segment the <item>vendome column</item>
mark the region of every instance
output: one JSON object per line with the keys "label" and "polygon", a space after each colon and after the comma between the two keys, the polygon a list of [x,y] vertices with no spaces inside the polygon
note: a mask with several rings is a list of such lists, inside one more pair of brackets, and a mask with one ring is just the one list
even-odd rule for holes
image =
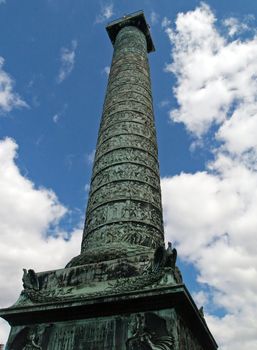
{"label": "vendome column", "polygon": [[149,67],[147,54],[155,50],[143,12],[137,12],[113,22],[107,26],[107,31],[114,46],[114,51],[97,144],[81,249],[81,253],[75,257],[62,269],[36,273],[34,270],[24,270],[23,281],[24,288],[18,300],[12,307],[0,310],[0,315],[9,322],[12,328],[6,348],[10,350],[40,349],[45,350],[135,350],[140,349],[169,350],[216,350],[217,345],[207,326],[202,312],[198,310],[183,282],[180,272],[176,264],[176,251],[170,243],[165,248],[156,134],[153,111]]}

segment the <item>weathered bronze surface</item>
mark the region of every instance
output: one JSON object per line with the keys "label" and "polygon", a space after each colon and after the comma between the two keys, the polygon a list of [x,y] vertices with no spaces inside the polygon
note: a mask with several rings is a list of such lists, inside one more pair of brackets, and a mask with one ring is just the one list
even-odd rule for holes
{"label": "weathered bronze surface", "polygon": [[135,26],[126,26],[119,31],[115,40],[113,57],[96,150],[93,172],[82,245],[82,255],[89,248],[109,245],[111,250],[112,243],[126,242],[129,250],[131,245],[140,245],[151,248],[163,245],[163,228],[157,145],[153,112],[150,77],[147,55],[147,44],[145,34]]}
{"label": "weathered bronze surface", "polygon": [[110,24],[106,29],[114,46],[114,51],[97,144],[80,255],[72,259],[64,269],[36,273],[32,270],[24,269],[23,280],[23,290],[17,302],[11,307],[0,311],[1,316],[8,320],[12,327],[7,346],[9,350],[41,349],[54,350],[70,350],[74,349],[101,350],[171,349],[176,350],[215,350],[217,346],[208,329],[202,314],[196,307],[183,283],[181,274],[176,264],[177,252],[169,242],[167,250],[164,246],[164,236],[157,146],[152,101],[150,77],[147,53],[154,50],[150,33],[142,11],[123,18]]}

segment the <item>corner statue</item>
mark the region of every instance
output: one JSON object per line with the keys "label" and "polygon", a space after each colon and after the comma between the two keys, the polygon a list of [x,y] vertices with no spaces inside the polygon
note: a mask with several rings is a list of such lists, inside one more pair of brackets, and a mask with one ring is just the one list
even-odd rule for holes
{"label": "corner statue", "polygon": [[15,350],[40,349],[45,350],[139,350],[143,349],[164,350],[216,350],[217,346],[201,313],[197,308],[182,280],[181,273],[176,265],[177,253],[170,242],[165,249],[157,146],[148,58],[148,53],[155,51],[148,25],[142,12],[137,12],[110,23],[106,28],[114,49],[111,67],[97,143],[80,255],[73,258],[63,269],[35,273],[33,270],[24,270],[23,281],[24,288],[17,302],[11,307],[0,310],[0,315],[12,326],[6,349]]}

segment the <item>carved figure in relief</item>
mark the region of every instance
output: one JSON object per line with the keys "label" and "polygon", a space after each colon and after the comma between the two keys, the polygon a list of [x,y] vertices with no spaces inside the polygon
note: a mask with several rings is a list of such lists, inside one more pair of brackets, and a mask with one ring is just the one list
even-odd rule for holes
{"label": "carved figure in relief", "polygon": [[24,350],[36,350],[34,349],[42,350],[42,348],[40,344],[40,339],[39,332],[37,328],[32,328],[34,329],[30,329],[27,338],[27,344],[21,349]]}
{"label": "carved figure in relief", "polygon": [[168,333],[166,322],[164,319],[153,313],[147,313],[145,314],[137,314],[132,320],[130,324],[130,331],[132,335],[126,342],[126,349],[129,350],[172,350],[175,348],[175,344],[174,337]]}
{"label": "carved figure in relief", "polygon": [[38,278],[34,270],[33,269],[29,269],[28,271],[25,269],[23,269],[23,275],[22,280],[24,289],[31,289],[36,290],[36,291],[40,289]]}
{"label": "carved figure in relief", "polygon": [[166,258],[165,266],[170,267],[173,269],[175,269],[176,262],[177,256],[177,250],[174,248],[172,248],[172,243],[170,242],[168,242],[168,246],[166,252],[167,255]]}

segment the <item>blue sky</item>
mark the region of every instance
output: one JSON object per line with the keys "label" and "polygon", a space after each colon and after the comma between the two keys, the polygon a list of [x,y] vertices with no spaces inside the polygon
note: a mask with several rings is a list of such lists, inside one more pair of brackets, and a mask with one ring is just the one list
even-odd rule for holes
{"label": "blue sky", "polygon": [[[78,252],[97,135],[112,54],[112,46],[105,30],[107,23],[126,14],[143,9],[150,25],[156,52],[149,55],[157,132],[167,239],[172,240],[178,248],[179,262],[186,283],[199,305],[204,305],[208,323],[222,350],[236,349],[253,350],[257,345],[256,319],[257,303],[257,269],[255,236],[257,231],[256,209],[257,205],[257,136],[257,81],[257,45],[256,32],[257,4],[251,0],[224,1],[162,0],[113,1],[59,0],[34,1],[0,0],[0,203],[0,251],[0,305],[7,306],[14,302],[21,287],[21,269],[31,267],[40,270],[61,267]],[[2,322],[0,333],[0,343],[4,341],[9,328]],[[245,306],[245,299],[252,300]]]}

